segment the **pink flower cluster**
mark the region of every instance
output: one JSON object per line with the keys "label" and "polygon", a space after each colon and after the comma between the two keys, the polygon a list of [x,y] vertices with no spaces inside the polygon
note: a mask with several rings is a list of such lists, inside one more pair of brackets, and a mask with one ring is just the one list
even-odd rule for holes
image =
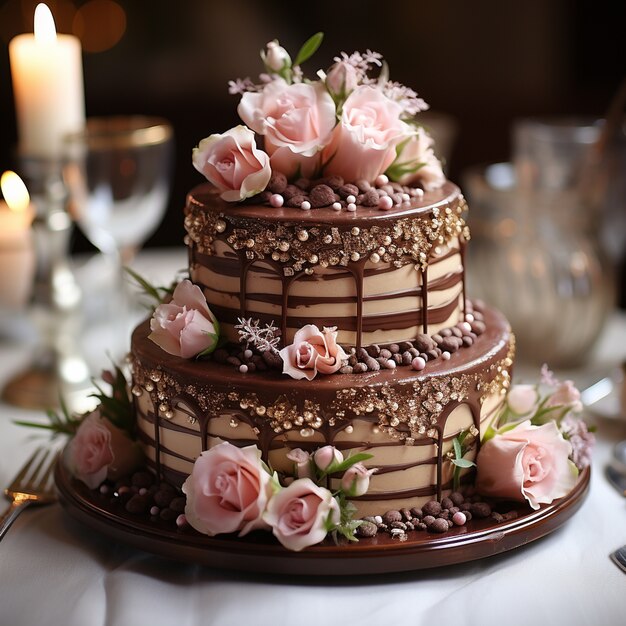
{"label": "pink flower cluster", "polygon": [[[413,117],[428,106],[415,92],[397,83],[368,76],[370,69],[382,65],[380,54],[370,51],[337,57],[328,72],[318,71],[319,80],[303,82],[299,66],[292,66],[290,55],[274,40],[262,54],[266,73],[261,75],[261,84],[256,85],[248,79],[230,82],[230,92],[242,94],[237,110],[244,125],[203,139],[193,153],[193,164],[219,191],[225,201],[241,201],[265,190],[273,172],[280,172],[292,180],[298,177],[342,176],[346,181],[364,180],[371,182],[387,171],[390,179],[405,184],[420,184],[426,191],[441,186],[445,180],[440,164],[432,149],[432,142],[423,129],[415,124]],[[262,137],[264,150],[257,146],[256,137]]]}
{"label": "pink flower cluster", "polygon": [[[296,465],[296,479],[283,487],[262,461],[257,446],[239,448],[225,441],[202,453],[196,460],[193,469],[182,488],[187,497],[185,516],[190,525],[200,532],[210,536],[235,532],[242,536],[254,529],[270,529],[281,544],[290,550],[298,551],[322,541],[330,531],[337,529],[341,522],[341,512],[339,500],[331,491],[317,484],[313,479],[321,472],[335,468],[344,458],[332,445],[321,448],[312,456],[299,449],[291,452],[289,457]],[[354,463],[344,474],[342,485],[345,494],[351,496],[361,495],[367,491],[372,470],[365,469],[360,463]]]}
{"label": "pink flower cluster", "polygon": [[579,471],[590,465],[592,449],[595,441],[593,434],[589,432],[585,422],[575,415],[582,410],[581,395],[571,380],[559,381],[545,365],[542,369],[540,385],[514,385],[509,392],[504,412],[500,417],[501,425],[490,438],[484,439],[477,458],[477,489],[485,495],[516,500],[527,500],[533,509],[566,495],[575,485]]}

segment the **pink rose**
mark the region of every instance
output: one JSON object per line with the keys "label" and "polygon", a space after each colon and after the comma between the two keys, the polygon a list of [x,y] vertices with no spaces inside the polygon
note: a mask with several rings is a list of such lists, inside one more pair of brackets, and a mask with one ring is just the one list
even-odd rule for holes
{"label": "pink rose", "polygon": [[295,379],[305,378],[311,381],[318,373],[329,374],[336,372],[342,367],[342,362],[348,358],[345,352],[336,342],[337,333],[336,328],[324,328],[322,332],[314,325],[309,324],[304,326],[295,333],[293,343],[280,350],[279,354],[283,361],[283,373],[288,375]]}
{"label": "pink rose", "polygon": [[372,181],[389,167],[395,158],[397,145],[412,134],[412,129],[399,118],[403,111],[401,105],[389,99],[376,87],[366,85],[357,87],[346,100],[343,106],[340,121],[333,132],[331,142],[323,151],[324,171],[325,175],[338,175],[349,181],[361,179]]}
{"label": "pink rose", "polygon": [[572,450],[570,443],[565,440],[553,421],[540,426],[534,426],[527,420],[510,430],[495,436],[482,445],[477,460],[477,476],[476,487],[479,492],[485,495],[523,501],[525,498],[533,509],[538,509],[541,503],[549,504],[555,499],[565,496],[575,485],[577,478],[575,466],[569,460]]}
{"label": "pink rose", "polygon": [[508,406],[512,411],[518,415],[526,415],[530,413],[538,406],[539,396],[536,385],[526,384],[519,384],[511,387],[507,399]]}
{"label": "pink rose", "polygon": [[142,459],[141,452],[136,443],[123,431],[112,424],[108,419],[102,417],[97,409],[83,419],[75,435],[70,441],[66,450],[66,463],[72,474],[92,489],[96,488],[107,478],[115,480],[136,468]]}
{"label": "pink rose", "polygon": [[243,200],[265,190],[271,176],[271,171],[268,154],[257,148],[253,132],[244,126],[240,125],[222,134],[214,134],[202,140],[197,147],[193,149],[192,159],[194,167],[222,192],[221,196],[225,201],[232,202]]}
{"label": "pink rose", "polygon": [[157,307],[150,322],[151,333],[148,338],[170,354],[184,358],[191,358],[203,352],[207,353],[216,348],[219,336],[219,325],[215,317],[210,310],[201,289],[186,279],[179,283],[173,293],[172,300]]}
{"label": "pink rose", "polygon": [[371,476],[378,468],[367,469],[362,463],[356,463],[347,469],[342,478],[341,483],[342,490],[350,497],[356,497],[364,495],[368,491]]}
{"label": "pink rose", "polygon": [[554,392],[548,399],[545,406],[557,406],[568,407],[572,412],[581,412],[583,407],[581,400],[581,395],[579,391],[571,380],[568,380],[558,383]]}
{"label": "pink rose", "polygon": [[303,478],[295,481],[285,488],[274,494],[270,500],[263,518],[272,527],[273,533],[283,546],[290,550],[297,551],[323,541],[328,531],[341,520],[339,506],[329,490],[318,486],[308,478]]}
{"label": "pink rose", "polygon": [[316,465],[320,470],[325,471],[333,464],[337,464],[343,461],[343,454],[333,446],[327,445],[316,450],[313,456],[314,461]]}
{"label": "pink rose", "polygon": [[422,127],[418,127],[415,132],[403,146],[401,151],[387,172],[390,178],[404,185],[412,185],[419,183],[426,192],[441,187],[446,180],[442,168],[441,163],[436,157],[432,147],[434,142]]}
{"label": "pink rose", "polygon": [[272,169],[291,177],[299,170],[302,176],[309,177],[314,175],[319,165],[320,151],[329,141],[331,132],[336,123],[334,102],[322,83],[296,83],[289,85],[280,77],[266,85],[261,92],[245,92],[237,109],[242,120],[255,131],[265,137],[265,148],[270,155]]}
{"label": "pink rose", "polygon": [[271,492],[270,476],[261,463],[260,452],[256,446],[239,448],[227,442],[223,442],[201,454],[195,461],[192,472],[181,488],[187,497],[185,516],[190,525],[200,532],[210,536],[238,531],[240,537],[254,529],[267,527],[261,518]]}

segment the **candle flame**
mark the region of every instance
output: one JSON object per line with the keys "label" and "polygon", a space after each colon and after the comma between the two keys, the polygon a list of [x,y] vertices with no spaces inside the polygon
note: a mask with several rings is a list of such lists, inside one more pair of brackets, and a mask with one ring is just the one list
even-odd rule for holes
{"label": "candle flame", "polygon": [[7,204],[10,210],[17,212],[25,211],[28,207],[30,202],[30,197],[26,186],[20,177],[14,171],[5,171],[0,178],[0,188]]}
{"label": "candle flame", "polygon": [[52,43],[56,41],[56,29],[54,19],[50,10],[47,5],[41,3],[36,6],[34,16],[34,34],[36,42],[45,43]]}

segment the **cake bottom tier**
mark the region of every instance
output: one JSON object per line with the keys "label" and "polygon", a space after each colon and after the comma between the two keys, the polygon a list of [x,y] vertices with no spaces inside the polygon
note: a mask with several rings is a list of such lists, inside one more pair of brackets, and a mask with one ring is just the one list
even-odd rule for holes
{"label": "cake bottom tier", "polygon": [[184,482],[201,452],[225,440],[237,446],[257,445],[270,468],[288,475],[293,474],[293,464],[286,455],[295,448],[311,451],[331,443],[345,454],[365,452],[373,456],[365,464],[375,469],[367,494],[353,500],[360,516],[381,514],[392,509],[419,507],[428,500],[441,497],[452,488],[453,465],[451,459],[454,438],[467,431],[465,459],[473,460],[476,455],[481,437],[497,416],[509,387],[514,351],[514,339],[506,319],[494,309],[483,309],[486,330],[468,347],[460,348],[447,359],[430,360],[420,373],[408,367],[357,374],[338,374],[298,382],[276,371],[245,373],[211,361],[187,360],[167,354],[149,339],[149,322],[142,323],[133,333],[131,351],[133,386],[139,437],[150,465],[160,478],[179,486]]}

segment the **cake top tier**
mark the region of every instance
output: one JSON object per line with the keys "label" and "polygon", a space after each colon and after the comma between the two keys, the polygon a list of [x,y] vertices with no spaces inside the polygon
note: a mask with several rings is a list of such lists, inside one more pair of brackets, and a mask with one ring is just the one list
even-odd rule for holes
{"label": "cake top tier", "polygon": [[249,201],[277,208],[287,205],[305,210],[326,207],[353,212],[359,204],[385,210],[440,187],[446,182],[441,166],[433,150],[433,141],[419,121],[419,113],[429,107],[413,90],[388,79],[388,66],[377,52],[341,54],[327,71],[318,70],[313,80],[305,78],[300,65],[314,53],[323,39],[320,32],[306,42],[293,60],[277,41],[270,42],[261,54],[265,70],[256,84],[247,78],[230,82],[230,93],[241,95],[237,110],[243,123],[221,134],[213,134],[202,140],[193,152],[193,164],[219,191],[223,201],[234,203]]}

